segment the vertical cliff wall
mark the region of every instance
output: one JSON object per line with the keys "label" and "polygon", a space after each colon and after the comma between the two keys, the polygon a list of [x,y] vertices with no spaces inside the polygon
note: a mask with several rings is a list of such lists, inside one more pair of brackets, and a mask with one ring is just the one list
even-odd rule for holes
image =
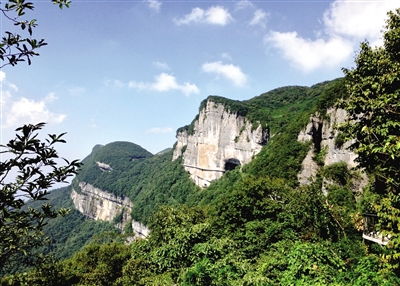
{"label": "vertical cliff wall", "polygon": [[107,221],[114,224],[122,230],[127,223],[132,223],[132,228],[136,237],[146,237],[149,233],[149,229],[145,226],[138,222],[131,220],[132,203],[128,197],[121,198],[96,188],[89,184],[81,181],[78,186],[82,189],[80,194],[73,189],[71,194],[71,198],[77,210],[81,212],[84,215],[92,219]]}
{"label": "vertical cliff wall", "polygon": [[248,121],[244,116],[239,116],[235,113],[230,113],[224,105],[220,103],[216,103],[209,99],[206,103],[205,107],[201,110],[197,118],[193,123],[192,129],[181,129],[177,134],[177,141],[173,155],[173,160],[182,155],[184,168],[191,174],[191,177],[198,186],[203,187],[209,186],[210,182],[221,177],[226,171],[250,162],[254,156],[261,150],[262,146],[268,142],[269,134],[268,128],[263,129],[259,122],[255,123]]}
{"label": "vertical cliff wall", "polygon": [[[308,184],[316,175],[320,168],[314,158],[316,152],[322,152],[324,156],[322,159],[323,166],[328,166],[340,162],[345,162],[349,169],[358,165],[355,160],[358,156],[347,148],[354,142],[349,141],[339,145],[337,143],[337,137],[339,133],[334,127],[338,124],[343,123],[346,119],[346,111],[342,109],[330,108],[326,112],[330,120],[324,120],[317,114],[310,117],[310,121],[304,130],[301,130],[298,136],[298,141],[303,142],[312,142],[310,149],[302,163],[302,169],[298,176],[300,184]],[[362,185],[366,185],[367,179],[364,174]]]}

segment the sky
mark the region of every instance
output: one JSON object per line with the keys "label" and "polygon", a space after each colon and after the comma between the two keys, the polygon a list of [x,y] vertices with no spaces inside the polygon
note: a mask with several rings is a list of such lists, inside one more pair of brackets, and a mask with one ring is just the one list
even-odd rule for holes
{"label": "sky", "polygon": [[[238,100],[246,100],[278,87],[293,85],[310,86],[317,83],[343,76],[342,67],[349,68],[354,67],[354,60],[361,41],[368,40],[372,46],[382,45],[381,32],[385,24],[386,12],[400,6],[397,0],[377,1],[247,1],[163,1],[159,0],[135,1],[87,1],[73,0],[69,9],[60,10],[49,1],[34,1],[35,9],[22,17],[26,19],[37,19],[38,26],[32,31],[35,38],[45,38],[48,45],[39,49],[40,56],[32,59],[32,65],[21,63],[14,67],[6,66],[0,70],[1,110],[1,143],[5,144],[15,136],[15,128],[29,123],[48,122],[42,133],[58,134],[66,132],[66,143],[57,147],[61,155],[71,160],[85,158],[95,145],[119,141],[133,142],[154,153],[173,146],[177,129],[190,123],[196,115],[201,101],[211,94]],[[5,17],[1,16],[1,36],[7,31],[20,32]]]}

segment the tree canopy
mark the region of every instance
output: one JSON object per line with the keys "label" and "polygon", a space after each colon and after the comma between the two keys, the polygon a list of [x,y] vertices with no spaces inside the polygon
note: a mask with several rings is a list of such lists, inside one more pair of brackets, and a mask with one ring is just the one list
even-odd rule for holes
{"label": "tree canopy", "polygon": [[45,200],[50,188],[56,183],[66,182],[69,177],[76,174],[80,166],[78,160],[70,162],[63,158],[65,165],[60,165],[58,153],[53,145],[66,142],[62,137],[66,134],[50,135],[44,142],[38,139],[38,132],[43,128],[44,122],[36,125],[25,125],[17,130],[16,138],[11,140],[5,145],[0,145],[3,150],[0,153],[5,159],[0,162],[0,238],[0,270],[12,263],[15,257],[30,259],[32,249],[44,244],[47,240],[43,238],[42,228],[46,223],[45,219],[67,214],[67,209],[53,210],[49,204],[42,204],[41,209],[29,208],[23,208],[28,200]]}
{"label": "tree canopy", "polygon": [[360,51],[355,61],[356,67],[352,69],[343,69],[346,76],[346,84],[348,96],[341,104],[347,111],[349,115],[349,121],[340,128],[346,134],[348,139],[354,139],[354,143],[351,147],[358,155],[359,166],[364,169],[374,177],[373,192],[377,195],[372,203],[373,208],[380,218],[380,227],[383,232],[391,237],[391,246],[395,253],[388,257],[395,260],[400,258],[398,251],[400,246],[399,226],[400,222],[400,199],[399,195],[400,179],[400,47],[400,9],[388,13],[388,17],[383,35],[384,46],[372,48],[367,41],[361,44]]}
{"label": "tree canopy", "polygon": [[[5,31],[5,36],[2,37],[0,44],[0,60],[1,58],[0,68],[9,65],[14,66],[20,62],[27,60],[28,64],[31,65],[31,58],[34,56],[39,56],[37,50],[47,44],[44,39],[38,39],[32,38],[33,30],[37,25],[37,20],[35,19],[28,20],[26,19],[22,20],[21,17],[25,15],[26,11],[34,9],[34,4],[31,2],[27,2],[24,0],[10,0],[5,3],[3,7],[0,7],[0,13],[7,19],[17,26],[21,28],[21,32],[17,33],[9,31]],[[68,8],[70,4],[70,0],[52,0],[52,3],[58,5],[61,10],[64,6]]]}

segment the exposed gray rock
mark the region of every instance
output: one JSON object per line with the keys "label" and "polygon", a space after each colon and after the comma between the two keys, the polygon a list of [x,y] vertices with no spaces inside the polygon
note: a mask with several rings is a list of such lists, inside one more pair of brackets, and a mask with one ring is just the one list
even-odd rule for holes
{"label": "exposed gray rock", "polygon": [[148,236],[150,232],[150,229],[143,224],[139,222],[132,220],[132,228],[135,234],[135,237],[144,238]]}
{"label": "exposed gray rock", "polygon": [[245,117],[230,113],[226,110],[222,104],[218,104],[208,100],[204,109],[200,111],[198,119],[194,122],[194,134],[189,135],[187,131],[182,131],[177,134],[177,143],[173,155],[173,161],[182,155],[183,157],[183,165],[190,174],[194,182],[201,187],[205,187],[209,185],[211,181],[218,179],[223,175],[225,171],[232,169],[236,166],[240,166],[250,162],[255,155],[259,153],[263,145],[267,143],[269,139],[269,129],[263,130],[262,125],[258,123],[257,128],[253,129],[253,123],[248,121]]}
{"label": "exposed gray rock", "polygon": [[345,122],[346,118],[346,111],[343,109],[338,109],[330,108],[327,112],[330,118],[329,125],[325,124],[322,133],[322,137],[321,148],[327,148],[327,152],[324,161],[325,165],[329,165],[343,161],[350,168],[357,166],[357,163],[354,161],[358,156],[347,148],[355,142],[351,141],[345,142],[340,148],[335,146],[335,139],[338,135],[338,131],[333,129],[336,125]]}
{"label": "exposed gray rock", "polygon": [[129,198],[125,197],[119,197],[99,189],[85,182],[80,182],[79,186],[82,192],[78,193],[73,189],[71,193],[71,198],[77,210],[87,217],[96,220],[100,220],[107,221],[114,224],[114,219],[122,214],[121,220],[115,225],[122,230],[127,223],[132,223],[132,228],[136,237],[142,238],[147,236],[150,231],[147,227],[142,224],[131,219],[131,213],[133,205]]}
{"label": "exposed gray rock", "polygon": [[311,147],[307,154],[302,163],[302,167],[301,171],[298,175],[298,179],[300,184],[303,185],[309,184],[314,180],[317,173],[320,167],[317,164],[313,158],[314,154],[314,151]]}
{"label": "exposed gray rock", "polygon": [[96,163],[101,170],[104,171],[111,171],[113,170],[110,165],[109,165],[105,163],[100,162],[96,162]]}
{"label": "exposed gray rock", "polygon": [[349,168],[357,166],[355,160],[357,156],[356,154],[348,149],[352,142],[346,142],[340,147],[335,146],[335,139],[338,135],[338,131],[334,127],[338,124],[343,123],[346,119],[346,110],[331,108],[327,110],[327,114],[330,118],[329,121],[323,120],[319,114],[312,115],[305,129],[300,131],[298,137],[299,142],[312,142],[310,149],[306,157],[302,163],[302,169],[298,176],[300,184],[307,184],[311,182],[317,173],[320,167],[317,164],[313,159],[314,155],[314,150],[321,151],[322,149],[325,154],[323,161],[324,166],[332,165],[332,164],[340,162],[345,162]]}

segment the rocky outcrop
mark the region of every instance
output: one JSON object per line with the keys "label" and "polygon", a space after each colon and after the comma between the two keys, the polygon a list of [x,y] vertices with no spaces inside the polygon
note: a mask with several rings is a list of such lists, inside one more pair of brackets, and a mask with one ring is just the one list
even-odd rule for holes
{"label": "rocky outcrop", "polygon": [[107,171],[109,172],[113,170],[109,164],[108,166],[108,164],[96,161],[96,163],[101,170],[103,171]]}
{"label": "rocky outcrop", "polygon": [[208,100],[205,106],[200,112],[197,120],[195,120],[192,134],[189,134],[187,129],[182,130],[177,133],[177,141],[173,155],[173,161],[182,155],[183,163],[184,168],[190,173],[193,180],[199,187],[205,187],[209,185],[211,181],[215,180],[221,177],[226,171],[250,162],[252,159],[268,141],[269,137],[269,132],[268,128],[263,129],[260,123],[253,124],[244,117],[230,112],[221,104]]}
{"label": "rocky outcrop", "polygon": [[132,210],[133,205],[129,198],[125,197],[119,197],[99,189],[85,182],[80,182],[79,185],[81,192],[79,193],[73,189],[71,194],[71,198],[77,210],[87,217],[96,220],[100,220],[107,221],[114,224],[122,231],[127,223],[132,223],[132,228],[136,237],[146,237],[149,233],[149,229],[141,223],[132,220],[130,215]]}
{"label": "rocky outcrop", "polygon": [[304,130],[300,131],[298,137],[298,141],[303,142],[308,142],[312,141],[312,145],[310,149],[302,163],[302,170],[299,174],[298,177],[300,184],[308,184],[316,174],[320,168],[314,158],[316,152],[323,152],[322,165],[326,166],[341,162],[345,162],[349,168],[355,167],[357,165],[355,161],[357,155],[348,149],[352,142],[345,142],[339,147],[335,142],[339,132],[333,128],[338,124],[343,123],[346,119],[346,110],[331,108],[327,110],[327,115],[329,116],[329,120],[323,120],[319,114],[316,114],[310,117],[310,121]]}

